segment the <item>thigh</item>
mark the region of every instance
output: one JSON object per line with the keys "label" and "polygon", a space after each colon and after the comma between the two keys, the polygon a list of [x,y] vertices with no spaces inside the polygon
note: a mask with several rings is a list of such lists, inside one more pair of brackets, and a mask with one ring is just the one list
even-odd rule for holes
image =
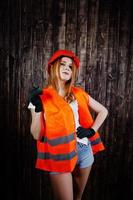
{"label": "thigh", "polygon": [[79,168],[79,166],[76,166],[76,167],[73,173],[73,179],[74,195],[75,199],[81,199],[82,196],[86,185],[87,183],[88,178],[91,170],[91,166],[84,168]]}
{"label": "thigh", "polygon": [[60,200],[73,200],[73,190],[72,175],[71,173],[62,173],[60,174],[50,174],[50,178],[54,194],[55,198],[55,199]]}
{"label": "thigh", "polygon": [[82,195],[86,185],[91,169],[91,167],[94,161],[94,158],[92,150],[90,143],[87,144],[89,145],[85,145],[81,143],[79,143],[77,144],[78,154],[78,160],[77,165],[73,173],[74,189],[74,194],[76,195],[75,199],[81,199]]}

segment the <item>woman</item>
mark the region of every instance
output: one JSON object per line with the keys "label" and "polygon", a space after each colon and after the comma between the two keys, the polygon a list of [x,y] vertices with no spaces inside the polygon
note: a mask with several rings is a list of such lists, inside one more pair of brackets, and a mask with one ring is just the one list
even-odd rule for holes
{"label": "woman", "polygon": [[[32,90],[29,96],[29,100],[30,102],[29,107],[31,110],[32,117],[31,128],[31,132],[33,136],[37,141],[37,148],[38,152],[36,164],[36,168],[50,172],[49,173],[50,177],[55,199],[62,200],[81,200],[94,160],[94,154],[105,149],[97,131],[105,120],[108,112],[106,108],[85,92],[82,88],[74,86],[79,65],[79,61],[78,57],[74,55],[74,53],[68,50],[57,50],[52,56],[48,62],[48,71],[49,77],[48,82],[48,86],[41,91],[38,87]],[[89,107],[97,113],[96,119],[93,120],[89,110]]]}

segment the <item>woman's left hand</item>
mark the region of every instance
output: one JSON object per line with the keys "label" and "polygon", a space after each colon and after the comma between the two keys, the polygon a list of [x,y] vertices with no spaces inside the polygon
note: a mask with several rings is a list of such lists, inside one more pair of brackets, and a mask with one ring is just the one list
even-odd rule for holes
{"label": "woman's left hand", "polygon": [[81,139],[85,137],[91,138],[89,137],[91,137],[95,134],[95,130],[91,128],[84,128],[80,126],[80,127],[77,128],[77,136]]}

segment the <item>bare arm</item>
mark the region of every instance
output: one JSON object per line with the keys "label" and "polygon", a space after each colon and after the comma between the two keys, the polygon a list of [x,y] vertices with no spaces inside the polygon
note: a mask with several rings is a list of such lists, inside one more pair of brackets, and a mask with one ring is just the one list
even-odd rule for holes
{"label": "bare arm", "polygon": [[90,96],[89,97],[89,104],[90,108],[96,112],[97,114],[97,116],[92,127],[95,131],[97,131],[103,123],[108,114],[108,110],[101,104],[95,100]]}
{"label": "bare arm", "polygon": [[32,118],[30,130],[32,135],[33,135],[34,139],[37,140],[40,138],[41,125],[41,121],[40,117],[41,119],[41,114],[43,113],[39,112],[35,112],[35,110],[34,109],[30,109],[31,111]]}

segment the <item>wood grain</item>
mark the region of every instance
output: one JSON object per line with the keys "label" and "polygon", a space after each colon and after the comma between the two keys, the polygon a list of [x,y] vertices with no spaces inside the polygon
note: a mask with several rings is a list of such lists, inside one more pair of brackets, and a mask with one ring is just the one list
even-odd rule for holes
{"label": "wood grain", "polygon": [[[93,166],[89,180],[87,184],[83,198],[85,200],[91,199],[108,200],[113,200],[121,198],[131,200],[133,193],[133,133],[133,48],[133,28],[131,0],[124,1],[106,0],[65,0],[56,1],[52,0],[22,0],[1,0],[0,5],[0,118],[4,148],[2,149],[3,168],[5,178],[6,198],[21,200],[36,199],[40,200],[45,199],[49,200],[53,199],[52,190],[48,176],[41,171],[35,170],[36,152],[36,144],[30,133],[30,113],[27,107],[29,90],[34,86],[38,86],[43,87],[47,82],[47,61],[56,49],[68,49],[73,51],[80,59],[80,65],[79,74],[76,83],[81,86],[94,98],[107,107],[109,114],[105,122],[99,130],[103,141],[107,150],[95,156],[95,162]],[[97,115],[92,111],[93,117]]]}

